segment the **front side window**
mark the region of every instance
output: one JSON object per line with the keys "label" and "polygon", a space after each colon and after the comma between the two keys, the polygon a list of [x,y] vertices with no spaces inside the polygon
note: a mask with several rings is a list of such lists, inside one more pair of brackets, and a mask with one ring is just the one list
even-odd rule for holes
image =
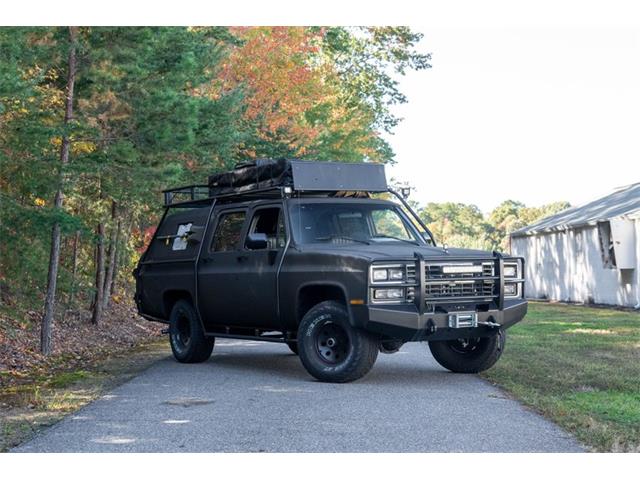
{"label": "front side window", "polygon": [[235,212],[223,213],[220,217],[214,235],[212,247],[212,251],[217,252],[231,251],[237,249],[241,236],[242,229],[246,214],[244,211],[237,211]]}
{"label": "front side window", "polygon": [[256,211],[252,219],[250,227],[247,235],[255,233],[261,233],[266,235],[268,244],[266,249],[273,250],[283,248],[285,243],[285,235],[283,219],[280,208],[263,208]]}
{"label": "front side window", "polygon": [[297,242],[302,244],[317,243],[347,244],[362,243],[366,244],[396,242],[410,243],[416,245],[425,243],[396,207],[388,205],[357,203],[352,204],[342,203],[299,203],[291,206],[291,213],[292,231]]}

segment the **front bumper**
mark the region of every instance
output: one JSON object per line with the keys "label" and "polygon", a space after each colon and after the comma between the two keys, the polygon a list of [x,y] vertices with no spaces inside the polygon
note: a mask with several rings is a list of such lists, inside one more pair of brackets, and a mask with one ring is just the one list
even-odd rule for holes
{"label": "front bumper", "polygon": [[[419,313],[414,305],[399,306],[386,305],[384,306],[362,306],[360,312],[354,312],[356,317],[360,317],[360,323],[363,328],[369,331],[389,337],[405,341],[442,340],[461,338],[480,337],[493,335],[498,327],[482,325],[471,328],[449,328],[448,313]],[[504,308],[500,310],[478,311],[477,317],[480,324],[485,322],[499,324],[501,329],[506,329],[523,319],[527,312],[528,304],[524,299],[504,300]]]}

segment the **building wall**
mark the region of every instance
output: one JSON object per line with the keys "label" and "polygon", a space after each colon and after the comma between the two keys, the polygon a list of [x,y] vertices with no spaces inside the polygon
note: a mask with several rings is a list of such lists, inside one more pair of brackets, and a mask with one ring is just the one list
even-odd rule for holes
{"label": "building wall", "polygon": [[[640,266],[632,270],[624,270],[605,268],[602,261],[597,226],[589,226],[561,232],[537,234],[523,237],[512,237],[512,254],[525,257],[526,295],[530,298],[544,298],[553,300],[616,305],[633,307],[640,304]],[[640,219],[635,220],[637,258],[640,262]]]}

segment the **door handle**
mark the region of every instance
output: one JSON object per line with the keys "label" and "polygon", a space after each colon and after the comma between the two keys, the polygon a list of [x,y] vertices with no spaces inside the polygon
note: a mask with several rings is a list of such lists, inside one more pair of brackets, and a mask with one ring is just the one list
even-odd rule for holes
{"label": "door handle", "polygon": [[243,262],[247,260],[248,260],[249,257],[246,255],[241,255],[237,256],[237,262]]}
{"label": "door handle", "polygon": [[205,264],[210,263],[211,261],[211,259],[209,258],[205,258],[201,259],[201,261],[204,265]]}

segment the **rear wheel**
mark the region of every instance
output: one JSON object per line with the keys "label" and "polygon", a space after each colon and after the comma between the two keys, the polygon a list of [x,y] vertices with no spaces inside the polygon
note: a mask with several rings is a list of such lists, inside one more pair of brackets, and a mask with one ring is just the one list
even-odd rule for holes
{"label": "rear wheel", "polygon": [[298,332],[298,346],[300,359],[308,372],[320,381],[341,383],[353,381],[362,377],[371,369],[377,357],[379,344],[377,339],[368,333],[354,328],[350,325],[348,313],[342,304],[334,301],[325,301],[315,306],[305,315],[300,324]]}
{"label": "rear wheel", "polygon": [[432,354],[438,363],[452,372],[461,373],[477,373],[488,369],[494,365],[500,357],[504,349],[506,333],[501,329],[495,335],[488,337],[460,339],[443,341],[435,341],[429,342],[429,347]]}
{"label": "rear wheel", "polygon": [[174,305],[170,317],[170,325],[169,332],[171,349],[176,360],[182,363],[197,363],[205,361],[210,357],[214,346],[215,337],[206,337],[203,330],[194,308],[188,300],[179,300]]}

